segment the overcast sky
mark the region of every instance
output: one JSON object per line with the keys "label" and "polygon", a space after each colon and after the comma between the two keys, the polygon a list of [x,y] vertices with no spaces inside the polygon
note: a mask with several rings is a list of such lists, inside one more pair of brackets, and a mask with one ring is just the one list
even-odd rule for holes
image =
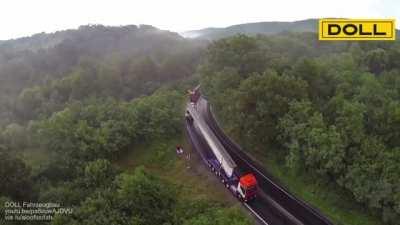
{"label": "overcast sky", "polygon": [[397,18],[397,27],[399,27],[400,19],[400,0],[332,0],[328,1],[316,0],[201,0],[194,1],[188,0],[114,0],[110,1],[96,0],[66,0],[62,1],[54,0],[0,0],[0,40],[15,38],[30,35],[41,32],[53,32],[59,30],[63,30],[89,24],[119,25],[136,24],[149,24],[160,28],[179,32],[187,30],[199,29],[207,27],[223,27],[243,23],[265,21],[292,21],[310,18],[333,17],[361,18],[365,17],[380,18]]}

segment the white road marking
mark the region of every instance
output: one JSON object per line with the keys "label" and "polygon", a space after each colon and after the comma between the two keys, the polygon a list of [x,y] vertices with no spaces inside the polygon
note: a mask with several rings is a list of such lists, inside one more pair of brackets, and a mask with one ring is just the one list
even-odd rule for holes
{"label": "white road marking", "polygon": [[266,225],[270,225],[256,212],[246,203],[243,204],[257,217],[257,218]]}

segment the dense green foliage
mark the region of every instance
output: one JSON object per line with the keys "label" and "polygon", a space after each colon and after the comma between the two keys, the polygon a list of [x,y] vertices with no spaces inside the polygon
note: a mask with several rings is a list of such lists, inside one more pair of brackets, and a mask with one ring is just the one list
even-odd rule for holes
{"label": "dense green foliage", "polygon": [[[105,101],[96,101],[93,103],[75,103],[66,108],[62,111],[55,113],[52,117],[37,124],[31,129],[35,129],[40,139],[40,143],[55,151],[62,158],[66,157],[80,161],[92,160],[98,158],[106,158],[110,159],[117,156],[131,144],[156,138],[163,137],[167,137],[178,133],[181,124],[179,118],[180,107],[182,102],[182,96],[178,92],[170,91],[160,91],[148,97],[139,98],[129,103],[115,101],[110,99]],[[71,163],[76,164],[73,160]]]}
{"label": "dense green foliage", "polygon": [[[220,120],[232,135],[247,148],[265,155],[278,154],[288,167],[300,174],[307,174],[325,180],[350,193],[355,199],[373,212],[379,213],[386,224],[396,224],[400,216],[400,150],[399,146],[400,114],[400,66],[400,42],[388,43],[321,43],[307,34],[289,34],[266,37],[257,37],[237,36],[217,41],[209,47],[206,61],[200,69],[203,87],[213,104]],[[293,57],[301,52],[301,57]]]}
{"label": "dense green foliage", "polygon": [[[173,220],[173,209],[176,204],[176,197],[174,193],[173,188],[166,183],[144,172],[143,169],[137,169],[133,175],[122,174],[115,178],[115,181],[108,185],[108,189],[98,189],[95,194],[85,199],[72,217],[60,217],[52,224],[164,224]],[[156,215],[153,211],[157,211]]]}

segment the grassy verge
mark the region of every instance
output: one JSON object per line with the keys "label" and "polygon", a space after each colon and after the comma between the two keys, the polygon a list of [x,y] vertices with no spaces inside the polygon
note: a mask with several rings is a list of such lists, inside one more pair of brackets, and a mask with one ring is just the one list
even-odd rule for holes
{"label": "grassy verge", "polygon": [[190,146],[185,142],[183,137],[178,137],[167,140],[158,140],[151,143],[144,143],[132,149],[121,159],[116,162],[121,169],[129,172],[133,171],[138,166],[143,166],[148,170],[169,181],[181,187],[180,197],[196,199],[201,198],[220,202],[226,206],[232,206],[238,204],[238,203],[223,187],[216,178],[210,176],[210,172],[201,170],[206,170],[206,166],[198,165],[201,163],[197,157],[197,155],[192,153],[192,158],[189,163],[184,156],[176,156],[175,147],[178,144],[183,145],[184,150],[189,152]]}

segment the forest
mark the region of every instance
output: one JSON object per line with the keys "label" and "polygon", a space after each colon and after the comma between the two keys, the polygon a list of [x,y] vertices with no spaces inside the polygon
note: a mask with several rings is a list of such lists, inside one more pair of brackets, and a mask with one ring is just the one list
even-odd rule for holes
{"label": "forest", "polygon": [[200,69],[202,87],[212,102],[219,119],[235,140],[247,149],[251,153],[267,156],[273,155],[283,170],[288,169],[299,175],[311,176],[318,180],[332,185],[344,195],[349,195],[353,201],[358,202],[370,212],[380,216],[384,224],[398,224],[400,213],[400,82],[400,46],[398,42],[392,43],[383,42],[373,43],[348,42],[324,43],[318,42],[315,35],[304,33],[270,37],[261,36],[251,37],[241,35],[215,42],[208,48],[207,59]]}
{"label": "forest", "polygon": [[[285,32],[269,35],[250,35],[240,34],[212,41],[197,39],[185,39],[178,34],[146,25],[114,27],[92,25],[65,31],[0,42],[0,216],[4,218],[4,203],[9,201],[60,202],[75,209],[73,216],[57,216],[50,222],[40,222],[28,224],[144,224],[245,225],[253,223],[246,214],[236,207],[215,199],[211,201],[196,194],[182,194],[186,189],[176,181],[156,173],[171,161],[168,155],[175,148],[167,140],[179,141],[183,139],[183,109],[188,89],[200,83],[203,92],[210,101],[219,121],[230,136],[252,155],[274,161],[279,171],[286,171],[280,179],[292,173],[299,177],[310,177],[342,198],[325,206],[316,202],[311,203],[329,216],[337,224],[365,224],[350,216],[355,212],[342,209],[337,212],[324,212],[325,207],[341,207],[341,201],[357,207],[356,211],[366,218],[373,218],[369,224],[398,224],[400,217],[400,42],[319,42],[314,32]],[[152,166],[147,166],[139,159],[143,146],[157,146],[154,151],[149,147],[143,152],[151,156]],[[128,169],[120,165],[120,160],[129,156],[140,162]],[[0,224],[25,224],[20,222],[0,221]],[[323,191],[319,196],[332,194]]]}

